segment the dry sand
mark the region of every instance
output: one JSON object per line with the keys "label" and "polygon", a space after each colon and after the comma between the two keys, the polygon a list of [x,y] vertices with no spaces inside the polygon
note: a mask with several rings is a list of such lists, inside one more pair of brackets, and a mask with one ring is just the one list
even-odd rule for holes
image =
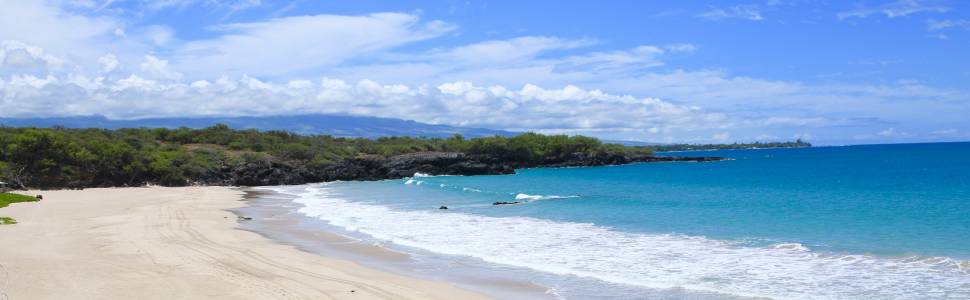
{"label": "dry sand", "polygon": [[198,299],[482,299],[486,298],[446,283],[415,279],[370,269],[348,261],[319,256],[276,243],[255,233],[236,229],[237,216],[225,210],[243,206],[242,192],[227,187],[197,187],[175,188],[151,187],[146,188],[88,189],[81,191],[31,191],[26,194],[43,194],[44,201],[29,203],[16,203],[0,210],[0,215],[15,217],[20,224],[0,226],[0,299]]}

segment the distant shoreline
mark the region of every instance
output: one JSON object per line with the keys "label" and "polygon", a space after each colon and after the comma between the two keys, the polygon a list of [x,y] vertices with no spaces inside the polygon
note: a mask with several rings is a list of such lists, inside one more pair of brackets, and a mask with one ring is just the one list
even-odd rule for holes
{"label": "distant shoreline", "polygon": [[323,135],[306,136],[282,131],[235,130],[223,124],[201,129],[130,128],[113,130],[53,128],[49,129],[0,127],[0,153],[0,178],[14,187],[52,189],[157,185],[166,186],[261,186],[288,185],[335,181],[396,179],[412,176],[417,173],[436,175],[488,175],[511,174],[520,168],[600,166],[650,162],[689,161],[719,161],[720,157],[683,157],[655,156],[652,149],[604,143],[593,137],[527,133],[512,137],[497,136],[467,139],[459,135],[444,139],[440,138],[387,137],[374,140],[361,138],[349,139]]}

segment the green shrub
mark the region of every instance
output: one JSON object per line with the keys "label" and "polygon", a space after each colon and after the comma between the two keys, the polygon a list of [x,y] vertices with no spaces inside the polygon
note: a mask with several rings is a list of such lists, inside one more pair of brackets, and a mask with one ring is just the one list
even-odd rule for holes
{"label": "green shrub", "polygon": [[9,205],[9,204],[23,202],[27,202],[40,201],[34,197],[17,194],[11,193],[0,193],[0,209]]}

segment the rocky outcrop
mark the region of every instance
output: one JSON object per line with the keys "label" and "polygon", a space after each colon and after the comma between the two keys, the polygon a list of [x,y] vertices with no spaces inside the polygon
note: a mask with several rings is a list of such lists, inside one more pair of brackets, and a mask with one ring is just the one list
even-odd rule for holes
{"label": "rocky outcrop", "polygon": [[688,161],[703,162],[723,160],[718,157],[671,157],[649,156],[627,156],[619,154],[604,154],[576,153],[570,156],[553,161],[538,163],[528,163],[505,161],[495,157],[480,155],[470,155],[454,152],[421,152],[387,157],[374,155],[364,155],[313,168],[306,166],[278,160],[268,157],[231,166],[224,166],[221,171],[212,171],[197,175],[194,184],[252,186],[302,184],[312,182],[395,179],[413,176],[417,173],[433,175],[488,175],[511,174],[518,168],[545,167],[568,167],[616,165],[643,162],[669,162]]}

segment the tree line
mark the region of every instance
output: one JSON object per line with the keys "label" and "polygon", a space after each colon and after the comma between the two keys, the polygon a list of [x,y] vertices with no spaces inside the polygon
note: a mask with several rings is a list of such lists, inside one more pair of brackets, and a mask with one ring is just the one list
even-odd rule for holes
{"label": "tree line", "polygon": [[652,149],[603,143],[592,137],[527,133],[511,137],[496,136],[467,139],[459,135],[448,138],[388,137],[374,139],[334,137],[327,135],[300,135],[282,131],[237,130],[221,124],[201,129],[136,128],[112,130],[100,129],[37,128],[0,127],[0,180],[17,187],[42,187],[138,186],[148,184],[175,186],[190,184],[195,179],[226,171],[240,165],[272,161],[279,161],[311,168],[321,168],[339,161],[364,155],[389,156],[421,152],[459,152],[468,155],[486,155],[502,161],[530,165],[549,164],[564,160],[577,153],[593,155],[613,154],[626,155],[652,155]]}
{"label": "tree line", "polygon": [[795,140],[797,141],[779,142],[761,142],[743,143],[721,144],[679,144],[657,145],[646,146],[656,152],[685,151],[714,150],[752,149],[771,148],[796,148],[811,147],[811,144],[800,139]]}

